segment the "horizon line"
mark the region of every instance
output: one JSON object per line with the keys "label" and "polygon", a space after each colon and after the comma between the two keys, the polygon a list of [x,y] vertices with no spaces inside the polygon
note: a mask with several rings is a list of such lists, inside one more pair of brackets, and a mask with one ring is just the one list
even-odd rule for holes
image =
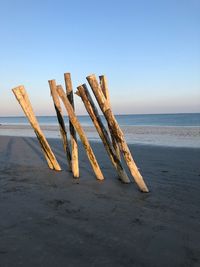
{"label": "horizon line", "polygon": [[[113,114],[116,116],[120,116],[137,115],[171,115],[188,114],[200,114],[200,110],[199,112],[184,112],[168,113],[134,113],[118,114]],[[0,118],[11,117],[26,117],[26,115],[9,115],[5,116],[0,116]],[[56,114],[54,115],[34,115],[37,117],[51,117],[56,116]],[[89,116],[89,114],[83,114],[85,115],[77,114],[75,115],[78,116]],[[103,117],[103,114],[100,114],[100,116],[102,115]],[[66,116],[68,117],[68,115],[63,115]]]}

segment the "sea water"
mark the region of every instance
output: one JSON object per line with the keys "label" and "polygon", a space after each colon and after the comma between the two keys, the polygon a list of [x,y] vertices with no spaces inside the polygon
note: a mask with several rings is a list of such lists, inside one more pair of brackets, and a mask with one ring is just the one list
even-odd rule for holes
{"label": "sea water", "polygon": [[[180,114],[144,114],[140,115],[136,114],[124,115],[117,115],[115,116],[125,135],[127,142],[133,144],[160,145],[168,146],[191,147],[200,147],[200,113],[182,113]],[[34,133],[25,117],[0,117],[0,135],[23,136],[34,136]],[[38,116],[37,118],[46,136],[53,138],[60,138],[60,135],[56,116]],[[89,116],[78,116],[79,120],[85,131],[89,139],[95,141],[100,141],[99,137]],[[103,115],[102,120],[105,126],[107,125]],[[68,117],[65,117],[66,127],[68,124]]]}
{"label": "sea water", "polygon": [[[119,115],[115,115],[116,118],[120,126],[200,126],[200,113],[182,113],[178,114],[141,114]],[[0,124],[24,125],[28,124],[26,117],[15,117],[9,116],[11,117],[0,117]],[[37,119],[41,125],[57,125],[57,116],[38,116]],[[79,120],[82,125],[89,126],[93,125],[91,120],[89,116],[85,115],[86,116],[78,116]],[[105,122],[104,116],[101,116],[103,121]],[[65,115],[65,121],[69,120]]]}

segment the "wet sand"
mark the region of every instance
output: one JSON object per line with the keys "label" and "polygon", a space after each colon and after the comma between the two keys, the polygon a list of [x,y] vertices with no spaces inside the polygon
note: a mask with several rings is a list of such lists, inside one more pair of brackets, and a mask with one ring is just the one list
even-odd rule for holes
{"label": "wet sand", "polygon": [[49,141],[63,169],[62,173],[49,170],[35,138],[21,137],[6,137],[0,136],[0,266],[49,266],[140,266],[157,267],[190,266],[200,266],[200,149],[134,145],[130,147],[133,152],[136,161],[151,191],[149,194],[140,193],[135,184],[125,185],[118,180],[116,173],[109,161],[104,149],[100,143],[92,143],[93,148],[106,179],[103,183],[96,180],[84,151],[80,147],[80,166],[81,178],[77,180],[73,179],[71,173],[67,171],[67,167],[60,140],[50,139]]}
{"label": "wet sand", "polygon": [[[168,146],[179,147],[183,147],[200,148],[200,127],[184,126],[120,126],[126,137],[127,142],[131,144],[153,145]],[[30,125],[22,125],[18,124],[14,125],[10,124],[0,125],[0,135],[7,136],[35,137],[35,133]],[[46,137],[51,138],[60,138],[59,129],[59,125],[40,125]],[[84,130],[86,133],[89,140],[96,141],[100,141],[99,136],[94,126],[89,126],[83,125]],[[66,127],[68,131],[68,127],[66,126]]]}

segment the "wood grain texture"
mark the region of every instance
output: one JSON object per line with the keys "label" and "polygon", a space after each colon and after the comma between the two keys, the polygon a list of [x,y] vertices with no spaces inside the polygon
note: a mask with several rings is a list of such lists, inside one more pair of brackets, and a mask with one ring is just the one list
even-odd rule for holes
{"label": "wood grain texture", "polygon": [[[100,77],[99,75],[100,85],[100,86],[105,97],[108,102],[108,103],[110,107],[111,110],[111,107],[110,96],[109,92],[107,80],[105,76],[106,75],[101,75]],[[121,159],[121,158],[119,146],[116,140],[114,135],[113,135],[109,125],[108,123],[108,128],[110,132],[111,137],[114,149],[115,149],[116,153],[117,156],[120,161]]]}
{"label": "wood grain texture", "polygon": [[97,179],[99,180],[103,180],[104,178],[102,173],[95,156],[87,138],[81,125],[67,97],[62,87],[63,86],[57,86],[57,91],[67,111],[69,118],[75,129],[79,135],[80,138],[86,151],[86,153],[93,169]]}
{"label": "wood grain texture", "polygon": [[62,113],[62,109],[60,103],[59,97],[57,93],[56,86],[56,81],[54,80],[50,80],[48,81],[49,85],[51,94],[54,104],[54,108],[55,108],[60,131],[63,144],[64,151],[65,151],[68,164],[69,169],[70,171],[72,170],[71,161],[71,156],[69,144],[68,145],[67,133],[63,117]]}
{"label": "wood grain texture", "polygon": [[59,171],[61,170],[60,166],[57,161],[55,156],[50,147],[42,131],[36,118],[31,104],[27,93],[24,87],[25,86],[20,86],[13,89],[12,90],[15,96],[22,108],[32,127],[33,128],[38,140],[40,144],[45,157],[47,161],[48,165],[50,169],[56,169],[54,170]]}
{"label": "wood grain texture", "polygon": [[120,161],[117,156],[116,157],[115,151],[110,140],[109,135],[105,127],[104,126],[97,109],[88,90],[86,85],[85,84],[78,87],[77,86],[78,91],[75,93],[80,96],[83,102],[88,113],[91,118],[96,129],[100,137],[109,156],[113,165],[117,171],[118,175],[122,182],[126,183],[130,183],[130,181],[127,175],[122,166]]}
{"label": "wood grain texture", "polygon": [[[73,176],[76,178],[80,177],[79,176],[79,169],[78,150],[78,146],[76,134],[76,131],[70,119],[69,122],[70,136],[71,142],[71,146],[72,164],[72,168]],[[75,109],[73,93],[73,89],[72,84],[71,77],[70,73],[65,73],[64,75],[66,90],[67,97],[73,109],[74,111]]]}
{"label": "wood grain texture", "polygon": [[91,75],[87,77],[87,79],[93,92],[100,107],[109,125],[112,134],[114,135],[117,142],[123,155],[127,165],[135,181],[139,188],[142,192],[149,192],[149,191],[144,181],[142,176],[139,171],[134,161],[130,151],[124,137],[123,133],[118,124],[111,109],[110,108],[109,104],[105,97],[99,84],[95,76],[96,75]]}

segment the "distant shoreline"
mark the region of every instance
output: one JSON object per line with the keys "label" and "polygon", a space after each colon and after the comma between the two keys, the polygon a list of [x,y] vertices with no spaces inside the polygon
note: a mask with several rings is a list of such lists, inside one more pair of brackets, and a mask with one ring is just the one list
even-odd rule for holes
{"label": "distant shoreline", "polygon": [[[179,147],[200,148],[200,127],[196,126],[121,126],[124,133],[126,139],[129,144],[155,145],[160,146],[175,147]],[[31,137],[35,137],[35,134],[33,130],[30,125],[26,124],[24,125],[0,125],[0,136],[12,136]],[[60,137],[59,129],[58,125],[41,125],[42,130],[43,130],[46,137],[49,138],[59,139]],[[82,126],[87,135],[89,140],[99,142],[100,140],[98,135],[94,126]],[[67,126],[68,134],[69,132],[68,128]]]}
{"label": "distant shoreline", "polygon": [[[194,114],[200,114],[200,112],[179,112],[175,113],[134,113],[120,114],[116,113],[113,115],[118,116],[127,116],[134,115],[132,116],[148,115],[177,115]],[[13,117],[26,117],[23,115],[3,115],[5,116],[0,116],[0,118]],[[53,117],[56,115],[47,115],[43,114],[45,115],[36,115],[36,117]],[[87,114],[77,114],[77,116],[83,116],[87,117],[89,115]]]}

